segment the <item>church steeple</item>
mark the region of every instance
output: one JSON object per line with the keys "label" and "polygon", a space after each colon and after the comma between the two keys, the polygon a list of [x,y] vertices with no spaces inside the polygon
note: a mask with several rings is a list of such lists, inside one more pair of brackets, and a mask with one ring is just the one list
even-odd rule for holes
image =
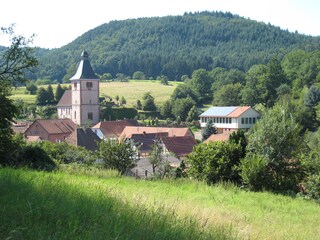
{"label": "church steeple", "polygon": [[92,80],[99,79],[94,72],[92,68],[89,60],[89,56],[87,52],[85,51],[83,51],[81,55],[81,60],[78,66],[78,68],[76,73],[72,78],[71,76],[70,80],[79,80],[90,79]]}

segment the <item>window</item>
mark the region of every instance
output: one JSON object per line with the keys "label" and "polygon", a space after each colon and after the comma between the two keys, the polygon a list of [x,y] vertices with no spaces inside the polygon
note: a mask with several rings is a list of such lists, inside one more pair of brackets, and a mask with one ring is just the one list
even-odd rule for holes
{"label": "window", "polygon": [[86,86],[88,90],[89,88],[89,90],[93,87],[93,83],[91,82],[86,82]]}
{"label": "window", "polygon": [[253,124],[257,123],[256,122],[256,118],[254,116],[253,118]]}
{"label": "window", "polygon": [[89,120],[93,120],[93,116],[92,112],[89,112],[88,114],[88,118]]}
{"label": "window", "polygon": [[76,119],[76,110],[74,113],[74,119]]}
{"label": "window", "polygon": [[74,83],[74,89],[77,90],[77,83]]}
{"label": "window", "polygon": [[241,124],[244,124],[244,118],[241,118]]}
{"label": "window", "polygon": [[232,122],[232,119],[230,117],[229,119],[229,124],[233,123]]}
{"label": "window", "polygon": [[245,118],[245,124],[248,124],[248,118]]}
{"label": "window", "polygon": [[252,119],[253,118],[249,117],[249,124],[252,124]]}

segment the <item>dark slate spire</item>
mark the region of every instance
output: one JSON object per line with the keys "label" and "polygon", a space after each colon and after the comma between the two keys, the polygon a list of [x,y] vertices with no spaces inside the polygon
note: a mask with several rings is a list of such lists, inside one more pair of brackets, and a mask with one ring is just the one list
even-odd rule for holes
{"label": "dark slate spire", "polygon": [[82,58],[79,64],[76,74],[72,77],[69,79],[72,80],[91,79],[99,79],[95,74],[92,68],[89,60],[89,56],[87,52],[85,51],[83,51],[81,55],[81,59]]}

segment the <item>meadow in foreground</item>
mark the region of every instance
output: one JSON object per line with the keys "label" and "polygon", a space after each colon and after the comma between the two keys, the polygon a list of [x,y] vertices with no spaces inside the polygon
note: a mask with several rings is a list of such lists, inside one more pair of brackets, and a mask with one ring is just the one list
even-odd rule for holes
{"label": "meadow in foreground", "polygon": [[320,220],[320,206],[312,202],[268,193],[256,193],[243,191],[229,184],[221,184],[217,186],[208,186],[203,183],[187,180],[145,181],[122,177],[112,174],[93,176],[78,172],[74,174],[59,172],[48,173],[25,170],[16,170],[5,168],[0,170],[0,238],[27,239],[319,239],[320,231],[318,224]]}

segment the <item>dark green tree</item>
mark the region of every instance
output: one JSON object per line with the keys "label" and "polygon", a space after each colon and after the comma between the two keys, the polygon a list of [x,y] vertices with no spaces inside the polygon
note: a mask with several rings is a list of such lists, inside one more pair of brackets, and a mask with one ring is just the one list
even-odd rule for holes
{"label": "dark green tree", "polygon": [[143,99],[142,106],[143,110],[146,111],[156,111],[156,106],[154,101],[154,97],[149,93],[151,92],[148,92],[144,94],[142,98]]}
{"label": "dark green tree", "polygon": [[209,184],[213,184],[222,181],[231,181],[236,183],[240,182],[239,168],[238,167],[240,163],[241,153],[241,149],[240,145],[234,143],[224,142],[211,142],[207,143],[202,143],[196,146],[192,153],[188,154],[188,162],[190,166],[189,168],[188,175],[193,177],[199,180],[204,180]]}
{"label": "dark green tree", "polygon": [[140,110],[142,109],[142,104],[140,100],[138,99],[136,103],[136,108]]}
{"label": "dark green tree", "polygon": [[188,114],[192,107],[195,106],[195,103],[191,98],[187,97],[189,98],[177,99],[172,103],[172,113],[177,119],[178,115],[182,121],[186,121]]}
{"label": "dark green tree", "polygon": [[33,55],[33,49],[28,46],[33,39],[28,40],[22,36],[15,35],[12,27],[7,28],[1,28],[4,35],[9,36],[12,45],[4,51],[0,52],[0,104],[1,102],[0,112],[0,165],[11,164],[15,157],[16,147],[12,139],[13,133],[11,126],[17,113],[17,109],[14,104],[13,100],[9,98],[11,94],[12,86],[15,86],[19,83],[26,82],[25,73],[30,70],[38,64],[36,59]]}
{"label": "dark green tree", "polygon": [[[241,173],[244,183],[254,190],[259,190],[264,189],[274,191],[280,191],[297,190],[297,185],[301,178],[301,170],[299,158],[303,146],[300,134],[300,126],[296,122],[289,110],[288,106],[276,104],[272,109],[268,109],[263,115],[261,119],[254,126],[248,139],[247,152],[247,156],[241,163],[242,173]],[[256,182],[257,175],[260,175],[260,181]]]}
{"label": "dark green tree", "polygon": [[202,137],[203,141],[210,137],[212,134],[216,134],[217,132],[217,130],[211,119],[209,119],[204,129],[203,128]]}
{"label": "dark green tree", "polygon": [[195,121],[199,119],[199,112],[197,107],[195,106],[193,106],[188,113],[188,115],[186,121],[189,122]]}
{"label": "dark green tree", "polygon": [[222,86],[219,90],[214,93],[213,101],[213,105],[218,106],[238,106],[242,104],[241,95],[242,86],[240,83],[236,83],[234,84],[229,84]]}
{"label": "dark green tree", "polygon": [[168,100],[164,102],[161,108],[161,112],[160,110],[161,115],[165,118],[171,118],[172,116],[172,101]]}
{"label": "dark green tree", "polygon": [[57,86],[55,93],[55,98],[56,102],[59,102],[65,91],[66,90],[62,88],[60,84],[60,82]]}
{"label": "dark green tree", "polygon": [[36,104],[39,105],[46,105],[48,102],[48,93],[46,89],[43,87],[39,87],[41,88],[38,88],[36,99]]}
{"label": "dark green tree", "polygon": [[28,82],[26,86],[26,90],[30,92],[29,93],[32,95],[35,95],[37,91],[38,88],[37,87],[34,83],[35,82]]}
{"label": "dark green tree", "polygon": [[51,104],[55,102],[55,99],[52,86],[51,85],[50,83],[47,88],[47,101],[50,105]]}

